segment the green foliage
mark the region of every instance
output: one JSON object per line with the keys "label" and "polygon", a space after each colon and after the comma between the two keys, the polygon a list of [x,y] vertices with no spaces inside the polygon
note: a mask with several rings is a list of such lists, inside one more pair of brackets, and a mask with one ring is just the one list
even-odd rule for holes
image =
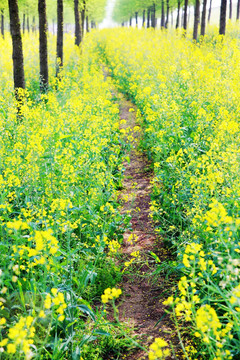
{"label": "green foliage", "polygon": [[[27,88],[21,110],[21,124],[18,121],[12,88],[11,47],[8,33],[5,40],[0,38],[1,55],[0,82],[2,93],[0,100],[1,147],[0,180],[1,193],[0,200],[1,229],[0,236],[0,288],[1,294],[0,325],[0,344],[2,357],[8,359],[16,355],[20,360],[33,355],[37,359],[79,359],[83,347],[100,337],[111,336],[112,326],[107,326],[108,336],[101,325],[107,323],[106,314],[98,301],[106,288],[113,287],[121,277],[120,271],[113,262],[114,253],[111,241],[118,246],[122,236],[122,224],[124,220],[117,207],[117,188],[122,176],[122,161],[124,142],[119,130],[118,107],[113,103],[111,93],[96,62],[96,56],[85,44],[82,57],[74,46],[71,35],[65,39],[65,66],[59,79],[54,77],[55,54],[55,37],[49,37],[50,88],[48,94],[40,95],[35,80],[38,76],[38,48],[35,35],[24,37]],[[115,340],[108,340],[105,351],[119,345],[121,336],[117,335]]]}
{"label": "green foliage", "polygon": [[[224,40],[215,33],[198,45],[175,33],[129,29],[116,29],[110,34],[104,31],[96,35],[96,47],[102,53],[119,89],[131,96],[138,108],[137,118],[143,129],[144,135],[142,146],[154,162],[154,173],[151,215],[156,224],[156,231],[165,238],[175,247],[178,263],[174,262],[158,266],[155,276],[164,271],[170,274],[173,268],[182,275],[178,283],[176,298],[172,296],[163,304],[171,307],[177,325],[182,327],[181,344],[188,359],[239,359],[240,321],[240,285],[239,280],[240,264],[239,260],[240,246],[239,240],[240,220],[239,194],[240,190],[239,173],[240,164],[239,159],[239,84],[240,75],[238,60],[240,53],[239,37],[235,38],[236,25],[232,34],[227,35]],[[186,336],[186,324],[191,343]],[[159,358],[154,353],[152,359]]]}

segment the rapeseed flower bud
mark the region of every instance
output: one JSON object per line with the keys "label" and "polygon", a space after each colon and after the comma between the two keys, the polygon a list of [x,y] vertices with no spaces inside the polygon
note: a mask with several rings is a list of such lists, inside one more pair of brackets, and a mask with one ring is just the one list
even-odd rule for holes
{"label": "rapeseed flower bud", "polygon": [[109,302],[109,300],[115,299],[119,297],[122,293],[122,290],[121,289],[111,288],[113,289],[108,288],[106,289],[105,289],[104,293],[101,297],[103,303],[105,303]]}

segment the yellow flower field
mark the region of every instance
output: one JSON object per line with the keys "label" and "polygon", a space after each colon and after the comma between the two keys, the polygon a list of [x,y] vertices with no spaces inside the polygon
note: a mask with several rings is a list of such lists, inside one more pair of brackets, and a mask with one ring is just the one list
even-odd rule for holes
{"label": "yellow flower field", "polygon": [[131,97],[138,107],[138,119],[144,131],[143,148],[153,160],[155,176],[153,182],[152,207],[152,216],[156,224],[156,231],[165,238],[176,252],[179,262],[176,271],[181,273],[175,297],[170,297],[165,304],[172,307],[174,316],[183,329],[187,326],[189,336],[186,340],[184,352],[187,359],[201,359],[222,360],[239,358],[240,326],[240,285],[239,281],[240,267],[240,178],[240,152],[239,148],[240,122],[240,69],[239,65],[240,51],[239,38],[235,38],[237,30],[233,28],[224,40],[213,32],[200,43],[194,44],[188,39],[182,38],[181,34],[148,30],[118,29],[111,32],[103,31],[95,35],[95,48],[101,58],[107,65],[119,89]]}
{"label": "yellow flower field", "polygon": [[38,84],[38,47],[34,37],[24,36],[24,48],[27,88],[20,118],[17,114],[13,91],[10,38],[7,34],[5,41],[0,39],[0,85],[1,89],[0,106],[0,218],[1,222],[0,263],[0,357],[11,359],[68,359],[79,358],[80,354],[96,334],[98,327],[105,324],[105,315],[100,311],[95,315],[90,303],[95,298],[99,298],[106,287],[113,286],[119,279],[120,273],[106,250],[110,240],[118,244],[120,234],[118,228],[123,219],[116,207],[117,189],[121,181],[121,172],[124,143],[119,131],[118,106],[112,102],[112,96],[101,70],[97,67],[95,55],[89,53],[82,57],[78,48],[74,47],[72,36],[65,38],[65,67],[58,82],[54,76],[55,57],[54,46],[56,38],[50,37],[50,91],[44,95],[39,95]]}

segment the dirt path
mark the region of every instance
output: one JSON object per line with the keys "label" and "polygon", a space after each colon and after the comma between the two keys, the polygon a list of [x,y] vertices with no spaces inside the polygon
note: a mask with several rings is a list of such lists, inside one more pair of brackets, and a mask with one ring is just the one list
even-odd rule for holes
{"label": "dirt path", "polygon": [[[154,282],[151,275],[156,266],[154,259],[149,252],[153,251],[158,256],[161,262],[165,260],[168,256],[168,252],[164,246],[162,239],[156,235],[150,216],[150,206],[151,180],[153,176],[152,166],[145,155],[138,151],[138,146],[140,138],[140,133],[134,130],[136,125],[136,108],[131,102],[126,100],[122,94],[116,93],[120,107],[120,115],[121,119],[125,119],[126,123],[121,127],[125,128],[130,127],[133,131],[133,148],[130,154],[130,162],[124,164],[125,168],[125,178],[120,198],[123,204],[122,212],[129,212],[131,216],[132,231],[126,231],[124,235],[124,242],[122,250],[124,261],[128,262],[135,257],[130,254],[139,250],[140,259],[127,268],[124,273],[123,280],[120,286],[123,291],[123,301],[119,308],[120,320],[130,322],[134,327],[137,340],[146,347],[153,342],[155,337],[161,337],[168,341],[177,342],[173,324],[169,317],[165,312],[162,302],[172,294],[172,288],[175,284],[175,282],[171,284],[171,277],[167,282],[163,275],[158,277]],[[146,353],[141,350],[137,350],[131,354],[125,354],[124,359],[133,360],[147,359]],[[176,357],[172,356],[168,359],[173,359]]]}

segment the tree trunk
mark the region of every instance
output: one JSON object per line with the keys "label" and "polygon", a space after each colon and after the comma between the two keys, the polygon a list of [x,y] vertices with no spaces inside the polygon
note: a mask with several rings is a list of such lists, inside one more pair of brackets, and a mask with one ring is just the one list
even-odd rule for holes
{"label": "tree trunk", "polygon": [[1,34],[4,39],[4,11],[5,10],[1,9]]}
{"label": "tree trunk", "polygon": [[46,92],[48,88],[48,62],[47,41],[47,27],[46,6],[46,0],[38,0],[39,25],[39,44],[40,66],[40,88],[41,92]]}
{"label": "tree trunk", "polygon": [[155,29],[155,19],[156,11],[155,2],[154,4],[153,2],[152,9],[151,16],[152,14],[151,19],[151,27]]}
{"label": "tree trunk", "polygon": [[74,0],[74,7],[75,23],[75,45],[79,46],[81,41],[81,35],[80,24],[79,7],[79,0]]}
{"label": "tree trunk", "polygon": [[229,18],[231,21],[232,17],[232,0],[229,0]]}
{"label": "tree trunk", "polygon": [[184,8],[182,8],[181,21],[181,26],[183,29],[184,17]]}
{"label": "tree trunk", "polygon": [[144,29],[145,25],[145,15],[146,11],[144,8],[143,12],[142,21],[142,26]]}
{"label": "tree trunk", "polygon": [[35,16],[33,16],[32,25],[32,31],[34,34],[36,30],[35,17]]}
{"label": "tree trunk", "polygon": [[176,26],[176,30],[179,26],[180,16],[180,7],[181,3],[180,5],[180,0],[178,0],[178,8],[177,13]]}
{"label": "tree trunk", "polygon": [[164,27],[165,14],[164,9],[164,0],[162,0],[161,6],[162,4],[161,9],[161,29],[165,28]]}
{"label": "tree trunk", "polygon": [[150,26],[150,21],[151,9],[152,8],[148,7],[147,12],[147,28],[151,27]]}
{"label": "tree trunk", "polygon": [[221,0],[220,17],[219,34],[221,35],[225,35],[226,27],[226,16],[227,4],[227,0]]}
{"label": "tree trunk", "polygon": [[187,12],[188,4],[188,0],[185,0],[184,4],[184,8],[183,23],[183,28],[186,32],[187,28]]}
{"label": "tree trunk", "polygon": [[136,27],[138,27],[138,12],[135,12],[135,15]]}
{"label": "tree trunk", "polygon": [[24,65],[22,44],[21,29],[20,25],[19,12],[17,0],[8,0],[9,7],[10,27],[11,34],[12,40],[13,53],[12,54],[13,64],[14,84],[15,92],[17,100],[19,100],[18,93],[19,88],[25,89]]}
{"label": "tree trunk", "polygon": [[167,0],[167,11],[166,15],[165,28],[167,29],[168,28],[169,16],[169,0]]}
{"label": "tree trunk", "polygon": [[198,33],[199,18],[200,14],[200,0],[196,0],[195,2],[194,17],[194,21],[193,36],[193,40],[197,41]]}
{"label": "tree trunk", "polygon": [[190,21],[190,17],[191,13],[190,9],[191,7],[189,4],[188,8],[188,12],[187,21],[189,27]]}
{"label": "tree trunk", "polygon": [[30,32],[30,28],[29,15],[27,15],[27,30],[29,34]]}
{"label": "tree trunk", "polygon": [[130,15],[129,24],[130,28],[132,25],[132,17]]}
{"label": "tree trunk", "polygon": [[56,75],[57,77],[60,70],[60,69],[63,65],[63,0],[57,0],[57,56],[56,71]]}
{"label": "tree trunk", "polygon": [[89,18],[90,17],[86,16],[86,31],[88,34],[89,30]]}
{"label": "tree trunk", "polygon": [[83,9],[81,11],[81,28],[82,40],[84,35],[85,19],[86,5],[85,0],[83,2]]}
{"label": "tree trunk", "polygon": [[210,0],[210,2],[208,14],[208,23],[210,23],[211,14],[212,4],[212,0]]}
{"label": "tree trunk", "polygon": [[201,36],[204,36],[205,35],[206,21],[206,14],[207,4],[207,0],[203,0],[202,16],[201,19]]}
{"label": "tree trunk", "polygon": [[25,22],[26,16],[24,12],[23,14],[23,21],[22,25],[23,35],[25,32]]}
{"label": "tree trunk", "polygon": [[240,0],[238,0],[237,4],[237,8],[236,19],[238,21],[240,17]]}

